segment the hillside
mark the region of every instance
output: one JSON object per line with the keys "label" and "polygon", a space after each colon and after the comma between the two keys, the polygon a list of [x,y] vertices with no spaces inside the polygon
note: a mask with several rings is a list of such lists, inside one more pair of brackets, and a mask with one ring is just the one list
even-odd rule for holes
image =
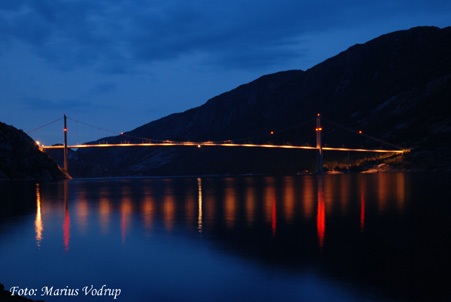
{"label": "hillside", "polygon": [[0,179],[34,179],[41,180],[66,179],[65,174],[60,170],[55,162],[46,154],[40,151],[38,147],[32,139],[22,131],[18,130],[13,127],[0,122]]}
{"label": "hillside", "polygon": [[[211,99],[204,105],[151,122],[121,136],[101,139],[108,142],[133,141],[132,137],[197,141],[240,140],[244,141],[301,144],[315,144],[314,120],[319,111],[324,119],[324,144],[331,146],[377,148],[386,146],[344,130],[344,128],[358,129],[369,135],[405,148],[413,148],[413,152],[404,159],[405,164],[414,169],[449,169],[451,165],[451,145],[450,108],[447,104],[451,96],[451,28],[419,27],[384,35],[361,45],[356,45],[306,71],[294,70],[264,76],[254,81]],[[210,174],[237,173],[294,173],[313,168],[315,159],[315,152],[248,149],[165,147],[161,148],[86,149],[77,151],[70,162],[71,174],[79,176]],[[330,153],[325,155],[325,160],[343,160],[343,154]]]}

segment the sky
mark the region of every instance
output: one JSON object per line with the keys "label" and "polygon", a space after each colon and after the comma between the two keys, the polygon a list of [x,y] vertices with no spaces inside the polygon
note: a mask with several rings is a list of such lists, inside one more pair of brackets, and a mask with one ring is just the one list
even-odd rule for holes
{"label": "sky", "polygon": [[[451,0],[385,0],[373,1],[351,0],[231,0],[227,1],[203,0],[0,0],[0,121],[27,132],[67,115],[69,143],[80,143],[110,135],[114,132],[128,131],[164,116],[202,105],[209,99],[270,73],[295,69],[306,70],[358,43],[364,43],[383,34],[419,26],[436,26],[441,28],[451,26]],[[63,142],[62,120],[33,132],[29,135],[47,145]],[[88,127],[80,122],[99,127]]]}

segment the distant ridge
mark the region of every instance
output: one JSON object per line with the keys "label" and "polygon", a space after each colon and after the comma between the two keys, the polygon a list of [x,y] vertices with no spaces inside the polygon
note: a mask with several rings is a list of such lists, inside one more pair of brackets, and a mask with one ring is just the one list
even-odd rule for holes
{"label": "distant ridge", "polygon": [[[305,71],[293,70],[263,76],[256,80],[210,99],[204,105],[151,122],[125,134],[132,136],[159,139],[203,141],[253,138],[253,142],[267,142],[301,144],[314,144],[313,118],[320,111],[324,119],[324,143],[333,146],[357,146],[380,147],[369,140],[344,132],[333,124],[344,125],[349,128],[362,130],[366,133],[397,145],[414,148],[413,152],[404,160],[408,168],[429,169],[451,169],[451,125],[451,115],[449,103],[451,99],[451,28],[417,27],[383,35],[364,44],[357,44],[329,59]],[[294,173],[311,168],[314,153],[294,153],[254,150],[225,150],[217,148],[198,150],[178,148],[123,149],[81,150],[74,155],[74,164],[81,168],[70,171],[80,176],[209,174],[238,173]],[[121,142],[121,136],[104,138],[111,142]],[[270,136],[269,131],[274,131],[276,135]]]}

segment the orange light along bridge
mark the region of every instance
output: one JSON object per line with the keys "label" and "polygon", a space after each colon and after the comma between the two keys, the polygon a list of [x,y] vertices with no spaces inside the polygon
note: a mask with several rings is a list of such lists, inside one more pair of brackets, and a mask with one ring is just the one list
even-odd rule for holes
{"label": "orange light along bridge", "polygon": [[[111,144],[107,143],[101,144],[91,144],[67,145],[66,149],[67,148],[91,148],[114,147],[146,147],[169,146],[194,146],[199,148],[203,146],[235,147],[244,147],[267,148],[296,149],[317,150],[317,147],[307,146],[283,145],[261,144],[248,144],[226,143],[202,142],[181,142],[169,141],[171,142],[155,143],[129,143]],[[403,153],[409,150],[395,150],[373,149],[340,148],[328,147],[322,147],[322,150],[333,151],[348,151],[363,152],[386,153]],[[63,145],[51,146],[47,146],[41,145],[41,149],[63,149],[66,147]]]}
{"label": "orange light along bridge", "polygon": [[[210,142],[212,141],[202,142],[176,141],[167,140],[160,142],[134,143],[127,143],[111,144],[107,143],[97,144],[85,144],[67,145],[67,118],[64,114],[64,145],[45,146],[38,143],[41,150],[52,149],[64,149],[64,169],[68,172],[67,159],[67,148],[96,148],[119,147],[135,147],[182,146],[188,146],[201,148],[202,146],[231,147],[262,148],[294,149],[317,150],[317,172],[322,174],[323,158],[323,151],[365,152],[376,153],[402,153],[409,152],[409,149],[402,149],[397,146],[384,142],[378,139],[372,138],[372,139],[388,144],[394,147],[398,147],[398,150],[378,149],[346,148],[323,147],[321,142],[323,129],[321,125],[320,114],[318,114],[316,120],[316,147],[308,146],[285,145],[263,144],[250,144],[248,143],[242,144],[230,142]],[[365,135],[366,137],[371,138],[370,136]],[[357,133],[361,134],[361,130]]]}

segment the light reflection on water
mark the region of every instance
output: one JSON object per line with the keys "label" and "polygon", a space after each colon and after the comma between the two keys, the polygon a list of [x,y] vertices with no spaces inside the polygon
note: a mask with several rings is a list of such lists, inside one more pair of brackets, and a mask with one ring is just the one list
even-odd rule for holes
{"label": "light reflection on water", "polygon": [[[171,297],[180,301],[194,298],[199,301],[240,300],[246,298],[275,300],[283,290],[285,299],[294,301],[320,298],[324,301],[347,300],[366,298],[419,298],[426,294],[413,288],[409,297],[409,283],[395,280],[411,273],[407,265],[418,266],[414,278],[420,278],[417,282],[423,282],[420,272],[430,273],[429,269],[414,261],[424,261],[424,254],[430,255],[417,237],[425,235],[416,229],[418,219],[423,223],[428,217],[419,217],[418,206],[411,195],[414,188],[411,175],[400,173],[371,175],[340,175],[285,177],[253,177],[146,179],[78,180],[66,182],[33,184],[35,194],[22,198],[22,203],[27,203],[30,196],[34,199],[34,206],[25,206],[33,223],[33,236],[29,232],[27,219],[15,228],[14,245],[9,249],[0,248],[0,256],[4,259],[12,258],[10,264],[0,263],[0,282],[39,287],[52,282],[73,287],[86,282],[109,283],[122,288],[126,301],[140,301],[143,295],[154,301],[167,300]],[[8,245],[9,232],[1,231],[0,242]],[[168,292],[168,285],[186,290],[176,295]],[[25,264],[35,274],[23,274],[21,268]],[[197,280],[199,284],[188,290],[189,279]],[[43,267],[56,267],[53,272],[42,271]],[[396,270],[392,279],[389,275],[388,268]],[[11,219],[0,225],[4,227],[11,224]],[[49,301],[59,301],[54,297],[44,297]],[[202,289],[202,294],[195,292],[194,288]]]}
{"label": "light reflection on water", "polygon": [[322,177],[318,177],[318,185],[317,183],[318,188],[317,192],[318,196],[317,202],[318,206],[317,213],[317,229],[319,245],[321,252],[322,250],[324,245],[324,241],[326,224],[326,218],[325,203],[324,192],[323,181]]}
{"label": "light reflection on water", "polygon": [[[203,217],[202,200],[202,180],[201,178],[197,178],[198,188],[198,229],[199,233],[202,233],[203,228],[202,215]],[[191,211],[187,210],[188,213],[193,213],[194,208],[192,207],[189,208],[193,210]],[[189,202],[186,204],[189,205],[193,203]],[[191,200],[193,199],[188,199]]]}
{"label": "light reflection on water", "polygon": [[37,205],[36,214],[35,224],[36,240],[37,247],[39,248],[41,243],[42,238],[43,226],[41,214],[41,204],[40,197],[39,184],[36,184],[36,201]]}

